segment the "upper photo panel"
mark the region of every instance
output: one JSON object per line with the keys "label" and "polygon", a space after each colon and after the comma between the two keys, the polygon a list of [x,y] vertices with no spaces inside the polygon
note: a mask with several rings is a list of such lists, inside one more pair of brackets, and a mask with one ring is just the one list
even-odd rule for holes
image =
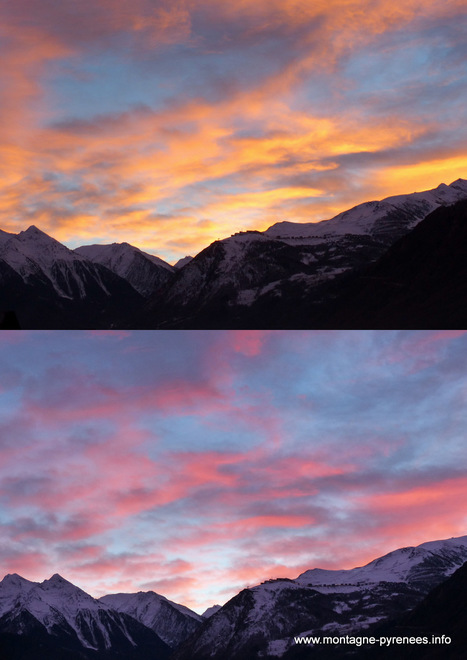
{"label": "upper photo panel", "polygon": [[43,0],[0,0],[0,329],[242,329],[467,328],[467,212],[467,53],[465,0],[407,0],[401,5],[388,0]]}

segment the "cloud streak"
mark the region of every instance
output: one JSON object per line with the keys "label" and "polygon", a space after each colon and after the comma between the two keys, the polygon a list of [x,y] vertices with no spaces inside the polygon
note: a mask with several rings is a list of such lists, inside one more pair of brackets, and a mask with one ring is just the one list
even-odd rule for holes
{"label": "cloud streak", "polygon": [[200,608],[233,595],[241,587],[270,577],[293,576],[311,567],[353,567],[396,547],[464,533],[466,520],[462,505],[467,484],[461,466],[465,464],[466,334],[461,332],[188,332],[132,333],[66,332],[6,333],[0,337],[0,367],[4,376],[0,396],[2,452],[0,471],[0,553],[5,571],[16,571],[31,579],[43,579],[57,570],[96,595],[117,590],[157,589],[168,597]]}
{"label": "cloud streak", "polygon": [[263,229],[277,220],[319,221],[364,200],[431,187],[463,176],[466,164],[463,110],[465,103],[465,44],[459,26],[466,8],[457,0],[424,3],[423,12],[414,0],[396,8],[393,3],[342,0],[304,5],[296,0],[236,3],[182,0],[107,1],[72,3],[20,0],[0,6],[0,17],[6,43],[2,48],[0,134],[2,153],[0,223],[6,231],[18,231],[33,222],[72,246],[91,241],[128,241],[171,260],[200,249],[215,239],[245,228]]}

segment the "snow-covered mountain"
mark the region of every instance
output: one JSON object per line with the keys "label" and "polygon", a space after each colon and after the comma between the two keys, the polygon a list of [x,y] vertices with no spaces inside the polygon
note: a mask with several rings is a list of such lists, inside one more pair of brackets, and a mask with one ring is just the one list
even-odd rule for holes
{"label": "snow-covered mountain", "polygon": [[[413,608],[434,587],[442,582],[467,561],[467,536],[458,538],[425,543],[416,547],[398,549],[361,567],[348,570],[333,570],[313,569],[305,572],[293,580],[287,579],[270,580],[254,587],[243,590],[209,618],[203,626],[174,655],[174,660],[252,660],[258,658],[294,657],[296,650],[293,637],[304,635],[332,635],[359,634],[378,623],[399,616]],[[310,657],[310,647],[306,647],[305,657]]]}
{"label": "snow-covered mountain", "polygon": [[[251,231],[238,233],[210,245],[179,270],[163,295],[155,295],[148,307],[148,319],[152,316],[155,327],[166,327],[168,322],[174,327],[265,327],[257,324],[264,321],[264,311],[280,309],[283,302],[292,299],[298,301],[319,301],[326,296],[326,288],[334,279],[340,281],[355,271],[366,267],[377,259],[398,239],[409,232],[433,210],[467,198],[467,181],[460,179],[448,186],[443,183],[434,190],[391,197],[381,201],[364,203],[331,219],[317,223],[277,223],[264,232]],[[313,327],[311,319],[304,319],[305,327]],[[158,317],[162,319],[162,323],[158,326]],[[282,324],[279,316],[277,328]]]}
{"label": "snow-covered mountain", "polygon": [[[3,232],[0,236],[0,284],[2,288],[2,308],[16,310],[21,327],[28,328],[97,327],[109,326],[114,318],[116,321],[124,308],[132,309],[141,303],[141,296],[127,281],[106,268],[69,249],[34,226],[16,235]],[[90,323],[89,318],[95,319]]]}
{"label": "snow-covered mountain", "polygon": [[189,255],[186,256],[180,259],[175,263],[173,267],[176,269],[179,269],[186,265],[188,263],[193,259],[193,257]]}
{"label": "snow-covered mountain", "polygon": [[440,329],[461,329],[467,327],[467,309],[463,303],[467,298],[467,198],[449,206],[436,209],[423,220],[410,232],[397,241],[375,262],[365,269],[349,277],[346,282],[335,282],[333,289],[328,291],[327,303],[315,312],[315,327],[357,329],[419,329],[436,327]]}
{"label": "snow-covered mountain", "polygon": [[130,615],[155,632],[170,648],[176,648],[194,632],[198,629],[204,618],[185,606],[175,603],[152,591],[147,592],[110,594],[102,597],[100,601],[116,610]]}
{"label": "snow-covered mountain", "polygon": [[207,619],[208,618],[209,618],[219,610],[222,606],[217,604],[208,608],[204,611],[202,616]]}
{"label": "snow-covered mountain", "polygon": [[296,248],[278,240],[268,238],[259,232],[243,232],[221,241],[216,241],[206,248],[177,272],[172,282],[163,294],[154,296],[148,306],[148,320],[154,319],[157,323],[161,317],[173,320],[194,316],[200,319],[202,325],[207,321],[207,317],[218,318],[222,323],[234,305],[251,304],[259,295],[298,271],[309,270]]}
{"label": "snow-covered mountain", "polygon": [[127,243],[113,243],[106,245],[87,245],[74,249],[75,253],[95,263],[103,265],[119,276],[128,281],[141,295],[146,296],[154,292],[169,281],[174,270],[172,266],[156,256],[147,253]]}
{"label": "snow-covered mountain", "polygon": [[384,625],[391,629],[392,622],[412,610],[435,588],[444,582],[467,562],[467,536],[429,542],[414,547],[400,548],[372,561],[364,566],[346,570],[311,569],[292,579],[273,579],[242,591],[207,618],[152,592],[131,594],[112,594],[96,600],[57,574],[41,583],[32,582],[15,574],[6,576],[0,583],[0,659],[5,660],[41,660],[46,657],[55,660],[148,660],[223,660],[291,660],[299,657],[314,658],[314,647],[295,645],[294,637],[316,635],[353,635],[370,634]]}
{"label": "snow-covered mountain", "polygon": [[[412,236],[431,214],[467,200],[467,180],[458,179],[450,185],[440,184],[436,189],[364,203],[329,220],[316,223],[279,223],[262,232],[254,231],[240,232],[210,245],[193,258],[186,258],[173,266],[128,244],[90,245],[71,250],[33,226],[17,235],[0,230],[0,312],[14,311],[22,328],[226,328],[283,328],[348,327],[345,314],[333,325],[328,304],[341,294],[346,297],[346,283],[379,259],[399,240]],[[444,291],[437,293],[435,280],[433,294],[434,325],[442,323]],[[422,259],[429,261],[434,248],[431,244]],[[464,266],[456,280],[463,279]],[[396,327],[405,327],[404,320]]]}
{"label": "snow-covered mountain", "polygon": [[372,561],[365,566],[346,570],[326,570],[317,568],[306,571],[297,577],[295,581],[299,584],[308,586],[326,593],[334,590],[338,590],[343,586],[356,586],[360,588],[383,582],[425,583],[430,582],[437,583],[458,569],[467,559],[467,536],[445,540],[427,542],[415,547],[407,547],[398,549]]}
{"label": "snow-covered mountain", "polygon": [[16,235],[2,236],[0,242],[0,258],[15,270],[22,278],[25,283],[35,280],[41,280],[46,284],[51,284],[58,296],[65,298],[86,298],[87,279],[93,280],[105,293],[109,294],[102,276],[101,270],[91,267],[88,260],[73,252],[57,241],[33,225]]}
{"label": "snow-covered mountain", "polygon": [[384,239],[387,236],[391,242],[411,229],[432,211],[440,206],[447,206],[467,197],[467,180],[459,179],[448,185],[442,183],[435,189],[403,195],[391,196],[380,201],[365,202],[339,214],[331,219],[315,223],[297,223],[285,221],[274,224],[265,231],[264,235],[285,240],[304,240],[327,236],[338,236],[347,234],[360,235],[370,235]]}
{"label": "snow-covered mountain", "polygon": [[0,584],[0,646],[5,635],[20,636],[22,641],[29,639],[45,638],[49,645],[55,642],[58,650],[69,649],[70,654],[80,651],[82,659],[98,657],[93,652],[105,652],[110,657],[144,658],[142,651],[150,651],[154,660],[168,658],[169,648],[156,634],[128,615],[118,612],[107,605],[95,599],[57,574],[41,583],[31,582],[14,573],[5,577]]}

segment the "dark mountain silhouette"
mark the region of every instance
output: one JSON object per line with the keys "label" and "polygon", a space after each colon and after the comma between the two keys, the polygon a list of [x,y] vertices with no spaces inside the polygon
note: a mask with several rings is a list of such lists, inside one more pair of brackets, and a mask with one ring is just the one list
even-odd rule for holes
{"label": "dark mountain silhouette", "polygon": [[[467,656],[467,562],[448,579],[435,588],[410,612],[395,621],[389,623],[375,630],[374,634],[387,636],[425,639],[428,644],[404,644],[397,647],[397,657],[403,660],[464,660]],[[388,660],[394,657],[394,648],[368,650],[367,656],[368,660]]]}
{"label": "dark mountain silhouette", "polygon": [[408,234],[396,242],[382,258],[344,287],[335,304],[335,308],[323,313],[323,321],[327,327],[350,328],[405,328],[409,329],[426,328],[463,328],[467,326],[467,310],[465,304],[467,297],[467,201],[461,201],[451,206],[438,208]]}

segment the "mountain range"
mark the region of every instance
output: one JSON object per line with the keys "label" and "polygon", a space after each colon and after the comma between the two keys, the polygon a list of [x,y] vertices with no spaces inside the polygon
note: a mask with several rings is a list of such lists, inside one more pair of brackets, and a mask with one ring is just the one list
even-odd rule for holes
{"label": "mountain range", "polygon": [[[34,226],[16,235],[0,230],[0,313],[5,314],[3,324],[14,323],[5,312],[14,312],[21,328],[188,328],[276,328],[429,327],[465,326],[465,312],[459,302],[466,286],[465,243],[467,180],[459,179],[449,185],[441,184],[435,189],[361,204],[331,219],[315,223],[279,222],[263,232],[253,231],[241,232],[211,244],[193,258],[187,257],[172,266],[157,257],[128,244],[88,245],[71,250]],[[429,284],[429,299],[422,292]]]}
{"label": "mountain range", "polygon": [[0,584],[0,658],[34,659],[67,657],[71,659],[86,658],[99,660],[106,658],[141,660],[148,657],[163,660],[169,656],[171,650],[156,633],[128,615],[120,613],[92,597],[57,574],[41,583],[35,583],[14,574],[5,577]]}
{"label": "mountain range", "polygon": [[[112,594],[95,599],[57,574],[40,583],[29,581],[15,574],[6,576],[0,583],[0,657],[4,660],[63,660],[146,660],[242,660],[344,657],[354,657],[346,647],[329,648],[297,643],[297,637],[335,635],[398,634],[402,631],[418,630],[421,635],[450,634],[465,638],[465,628],[466,566],[459,570],[467,561],[467,535],[395,550],[361,567],[347,570],[310,569],[294,579],[273,579],[243,590],[221,607],[215,606],[202,616],[153,592],[140,592],[132,594]],[[368,658],[379,657],[375,649],[370,649]],[[452,657],[436,655],[414,657]]]}

